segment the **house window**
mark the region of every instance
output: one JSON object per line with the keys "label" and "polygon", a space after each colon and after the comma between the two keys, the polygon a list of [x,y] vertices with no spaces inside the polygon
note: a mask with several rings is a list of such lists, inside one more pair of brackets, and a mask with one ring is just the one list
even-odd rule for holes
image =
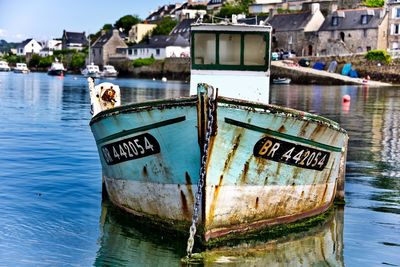
{"label": "house window", "polygon": [[400,8],[395,8],[395,18],[400,18]]}
{"label": "house window", "polygon": [[332,17],[332,23],[331,21],[332,26],[338,26],[339,22],[339,17]]}
{"label": "house window", "polygon": [[288,38],[288,43],[289,45],[293,43],[293,37],[291,34]]}
{"label": "house window", "polygon": [[392,44],[392,49],[394,50],[398,50],[399,48],[399,43],[395,42]]}
{"label": "house window", "polygon": [[367,31],[368,33],[367,29],[364,29],[363,32],[363,36],[366,37],[367,37]]}
{"label": "house window", "polygon": [[132,49],[128,49],[128,55],[132,55]]}
{"label": "house window", "polygon": [[156,49],[156,55],[159,56],[160,54],[160,49]]}
{"label": "house window", "polygon": [[391,31],[392,34],[395,35],[396,35],[400,34],[400,25],[398,24],[392,24]]}
{"label": "house window", "polygon": [[[134,49],[133,52],[136,57],[138,54],[138,50],[136,49]],[[132,49],[131,52],[132,54]]]}
{"label": "house window", "polygon": [[371,49],[370,45],[369,47],[368,45],[366,48],[367,51],[370,51]]}
{"label": "house window", "polygon": [[362,15],[361,18],[361,24],[363,24],[364,25],[368,23],[368,16],[366,15]]}
{"label": "house window", "polygon": [[340,32],[340,37],[341,41],[343,41],[344,43],[345,39],[345,33],[344,32]]}

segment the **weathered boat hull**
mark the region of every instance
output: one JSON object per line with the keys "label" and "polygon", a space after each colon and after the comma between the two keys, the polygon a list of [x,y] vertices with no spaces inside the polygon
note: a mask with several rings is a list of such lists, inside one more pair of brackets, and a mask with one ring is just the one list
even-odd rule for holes
{"label": "weathered boat hull", "polygon": [[[336,186],[347,140],[347,134],[336,123],[314,115],[289,109],[219,97],[216,101],[217,108],[213,115],[216,122],[209,146],[205,185],[202,191],[202,206],[199,222],[204,230],[201,237],[206,241],[233,233],[251,231],[267,226],[291,222],[322,213],[330,207],[335,197]],[[190,225],[199,176],[201,149],[204,139],[204,112],[209,107],[195,97],[182,99],[157,101],[115,108],[100,113],[92,119],[91,126],[99,151],[106,188],[111,201],[118,206],[137,215],[144,216],[172,225],[186,227]]]}

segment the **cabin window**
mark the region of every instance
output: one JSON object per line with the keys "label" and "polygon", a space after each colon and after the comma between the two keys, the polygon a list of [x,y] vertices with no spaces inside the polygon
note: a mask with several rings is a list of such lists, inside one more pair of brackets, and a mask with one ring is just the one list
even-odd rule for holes
{"label": "cabin window", "polygon": [[196,32],[192,33],[192,40],[194,40],[192,44],[192,69],[198,69],[227,70],[242,70],[265,71],[268,69],[269,55],[269,33],[241,32],[234,32],[225,31],[214,33],[206,32]]}
{"label": "cabin window", "polygon": [[240,65],[240,53],[241,39],[241,35],[237,34],[220,34],[219,39],[219,64],[226,65]]}
{"label": "cabin window", "polygon": [[195,35],[194,42],[194,46],[196,50],[194,63],[196,64],[203,65],[214,64],[216,63],[215,58],[216,60],[216,36],[215,34],[205,33],[199,33]]}
{"label": "cabin window", "polygon": [[156,49],[156,55],[160,55],[160,49]]}
{"label": "cabin window", "polygon": [[264,57],[266,53],[266,43],[264,37],[265,36],[253,34],[246,34],[244,37],[244,41],[245,45],[244,50],[244,65],[252,65],[261,66],[265,65],[265,59]]}

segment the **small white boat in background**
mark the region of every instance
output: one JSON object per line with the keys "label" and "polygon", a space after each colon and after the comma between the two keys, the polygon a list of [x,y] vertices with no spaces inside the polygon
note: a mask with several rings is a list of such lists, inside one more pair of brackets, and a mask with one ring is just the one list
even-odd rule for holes
{"label": "small white boat in background", "polygon": [[61,76],[63,75],[65,70],[63,64],[56,59],[55,62],[53,62],[51,66],[48,70],[48,75],[57,76]]}
{"label": "small white boat in background", "polygon": [[273,84],[290,84],[291,80],[290,78],[277,78],[272,80]]}
{"label": "small white boat in background", "polygon": [[104,77],[117,77],[118,75],[118,71],[113,67],[115,66],[109,65],[104,65],[103,70],[101,75]]}
{"label": "small white boat in background", "polygon": [[92,62],[91,64],[86,66],[86,68],[80,73],[86,77],[99,78],[101,75],[101,73],[98,65],[94,65]]}
{"label": "small white boat in background", "polygon": [[0,61],[0,71],[10,71],[11,69],[6,61]]}
{"label": "small white boat in background", "polygon": [[14,73],[21,73],[26,74],[30,72],[30,71],[25,63],[17,63],[15,68],[13,69]]}

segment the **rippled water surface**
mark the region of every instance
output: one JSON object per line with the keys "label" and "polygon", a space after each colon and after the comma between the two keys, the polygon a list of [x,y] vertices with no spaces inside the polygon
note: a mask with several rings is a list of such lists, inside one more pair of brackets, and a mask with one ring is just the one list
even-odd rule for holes
{"label": "rippled water surface", "polygon": [[[86,81],[83,77],[70,75],[63,79],[36,73],[25,75],[0,72],[0,153],[0,201],[1,205],[0,222],[0,266],[179,266],[181,257],[185,255],[185,240],[165,235],[136,222],[113,207],[107,202],[102,203],[101,190],[101,169],[95,144],[88,125],[91,116],[89,112],[89,96]],[[271,88],[271,102],[277,104],[320,114],[339,122],[348,132],[350,137],[346,178],[346,204],[344,209],[336,209],[324,224],[304,233],[291,235],[274,242],[258,243],[250,249],[245,244],[234,249],[217,251],[209,265],[248,266],[400,266],[400,88],[367,88],[352,86],[292,86],[275,86]],[[189,92],[188,83],[125,79],[112,80],[122,88],[123,102],[134,102],[160,98],[186,96]],[[351,96],[351,105],[342,105],[341,100],[346,93]]]}

